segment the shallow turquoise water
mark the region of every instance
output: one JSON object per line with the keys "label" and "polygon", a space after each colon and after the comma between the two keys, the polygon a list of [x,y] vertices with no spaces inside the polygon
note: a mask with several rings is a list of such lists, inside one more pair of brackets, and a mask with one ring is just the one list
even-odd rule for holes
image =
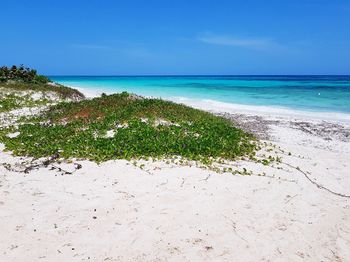
{"label": "shallow turquoise water", "polygon": [[52,80],[69,86],[87,88],[85,89],[103,92],[116,92],[127,91],[141,95],[166,98],[185,98],[202,100],[207,99],[228,103],[259,106],[268,106],[319,112],[337,112],[350,113],[350,76],[150,76],[146,77],[136,76],[131,77],[111,76],[52,76]]}

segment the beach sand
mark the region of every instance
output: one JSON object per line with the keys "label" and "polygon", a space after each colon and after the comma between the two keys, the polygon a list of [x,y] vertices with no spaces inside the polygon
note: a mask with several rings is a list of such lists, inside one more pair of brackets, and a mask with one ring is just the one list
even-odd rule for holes
{"label": "beach sand", "polygon": [[[315,120],[295,119],[253,114],[224,114],[247,130],[255,133],[267,142],[275,145],[283,164],[268,166],[247,161],[232,164],[252,170],[254,175],[265,171],[266,176],[221,174],[195,167],[147,161],[142,169],[125,160],[109,161],[98,165],[88,161],[56,164],[33,169],[29,173],[17,172],[23,170],[20,163],[29,159],[14,157],[0,149],[0,261],[307,261],[350,261],[350,129],[349,125]],[[4,166],[5,162],[11,164],[11,168]],[[64,173],[73,170],[72,174]]]}

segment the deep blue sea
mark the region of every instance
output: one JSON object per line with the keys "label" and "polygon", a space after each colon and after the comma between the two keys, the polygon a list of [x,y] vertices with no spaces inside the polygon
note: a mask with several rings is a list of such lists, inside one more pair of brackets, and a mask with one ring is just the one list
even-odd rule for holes
{"label": "deep blue sea", "polygon": [[202,101],[214,101],[237,105],[261,106],[296,110],[318,112],[334,112],[350,114],[350,76],[52,76],[51,79],[56,82],[70,86],[83,88],[88,91],[101,92],[109,93],[126,91],[145,96],[159,97],[172,100],[187,99]]}

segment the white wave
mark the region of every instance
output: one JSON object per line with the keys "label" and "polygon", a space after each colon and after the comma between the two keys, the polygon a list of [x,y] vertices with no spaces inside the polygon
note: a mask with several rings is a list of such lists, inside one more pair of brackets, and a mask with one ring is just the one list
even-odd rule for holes
{"label": "white wave", "polygon": [[[191,99],[191,98],[176,96],[178,97],[162,97],[164,99],[178,103],[180,103],[199,109],[216,113],[237,113],[253,115],[258,115],[271,118],[282,117],[280,118],[311,120],[316,120],[320,121],[325,120],[334,122],[350,124],[350,114],[335,112],[319,112],[307,111],[275,106],[258,106],[229,103],[208,99]],[[76,89],[83,93],[86,97],[91,98],[101,96],[102,93],[111,94],[115,92],[107,90],[77,87],[70,86]],[[145,96],[149,98],[160,98],[153,96]]]}
{"label": "white wave", "polygon": [[240,113],[245,114],[266,116],[273,117],[294,118],[310,120],[325,120],[338,122],[350,124],[350,114],[343,113],[339,112],[321,112],[307,111],[287,108],[283,107],[267,106],[259,106],[238,104],[222,102],[214,100],[206,99],[197,100],[184,97],[170,97],[169,100],[180,103],[200,109],[217,113],[221,113],[225,112],[230,113]]}

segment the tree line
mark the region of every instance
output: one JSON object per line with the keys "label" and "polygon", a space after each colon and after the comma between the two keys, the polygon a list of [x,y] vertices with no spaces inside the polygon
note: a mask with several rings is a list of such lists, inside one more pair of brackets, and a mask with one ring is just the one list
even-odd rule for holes
{"label": "tree line", "polygon": [[48,77],[42,75],[38,75],[36,70],[35,69],[31,69],[22,65],[18,66],[14,65],[10,67],[4,66],[0,67],[0,82],[15,81],[25,82],[32,83],[47,83],[51,81],[47,78]]}

